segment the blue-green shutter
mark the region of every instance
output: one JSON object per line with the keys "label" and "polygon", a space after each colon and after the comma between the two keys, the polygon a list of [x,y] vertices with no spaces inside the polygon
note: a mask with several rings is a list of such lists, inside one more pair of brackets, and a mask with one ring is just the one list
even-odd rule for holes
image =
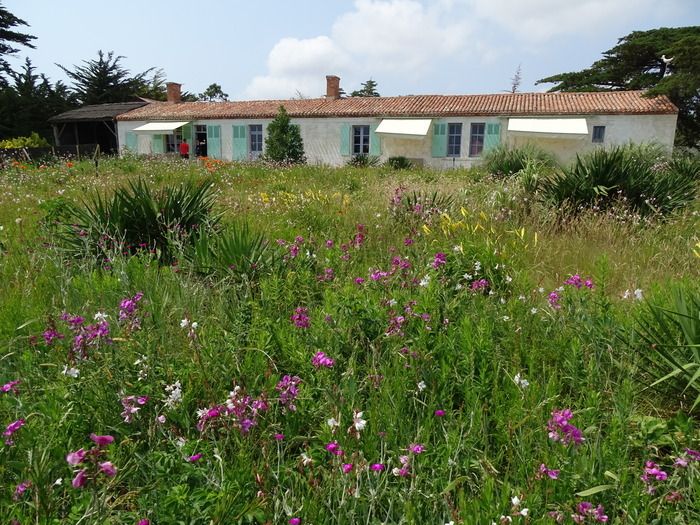
{"label": "blue-green shutter", "polygon": [[341,124],[340,131],[340,154],[343,156],[350,156],[351,152],[350,143],[350,138],[351,128],[350,124],[343,123],[345,124]]}
{"label": "blue-green shutter", "polygon": [[486,126],[486,134],[484,138],[484,145],[483,152],[485,153],[490,150],[498,146],[500,142],[500,137],[501,123],[488,123]]}
{"label": "blue-green shutter", "polygon": [[138,137],[136,133],[130,131],[126,133],[126,143],[125,147],[132,153],[138,153]]}
{"label": "blue-green shutter", "polygon": [[221,159],[221,125],[207,125],[207,157],[214,159]]}
{"label": "blue-green shutter", "polygon": [[248,145],[246,133],[247,126],[243,125],[232,125],[233,137],[233,160],[246,160],[248,157]]}
{"label": "blue-green shutter", "polygon": [[165,154],[164,136],[161,134],[154,134],[151,139],[151,150],[152,154]]}
{"label": "blue-green shutter", "polygon": [[183,142],[186,138],[188,140],[187,141],[190,146],[191,152],[193,152],[192,148],[193,142],[193,128],[192,124],[187,124],[183,126],[182,126],[181,130]]}
{"label": "blue-green shutter", "polygon": [[370,155],[377,156],[381,155],[381,137],[375,133],[378,126],[377,124],[370,125]]}
{"label": "blue-green shutter", "polygon": [[436,122],[433,126],[432,153],[432,157],[446,157],[447,153],[447,124]]}

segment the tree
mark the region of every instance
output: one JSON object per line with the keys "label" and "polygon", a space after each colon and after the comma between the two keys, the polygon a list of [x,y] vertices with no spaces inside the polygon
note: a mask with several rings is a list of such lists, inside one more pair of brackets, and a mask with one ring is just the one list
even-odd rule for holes
{"label": "tree", "polygon": [[361,84],[363,89],[353,91],[350,96],[353,97],[379,97],[380,95],[376,89],[378,83],[371,79]]}
{"label": "tree", "polygon": [[73,82],[72,90],[81,104],[94,104],[124,102],[130,101],[141,93],[148,91],[149,82],[153,82],[147,78],[153,68],[132,76],[129,71],[120,65],[123,56],[115,56],[112,50],[105,55],[100,49],[97,60],[83,60],[84,66],[75,66],[73,71],[61,65],[57,64],[68,76]]}
{"label": "tree", "polygon": [[305,158],[303,142],[298,125],[291,124],[289,115],[283,106],[280,106],[276,118],[267,126],[267,138],[265,144],[265,157],[270,160],[278,162],[305,163]]}
{"label": "tree", "polygon": [[216,83],[212,83],[206,88],[204,92],[198,95],[198,100],[203,101],[228,101],[228,94],[224,93],[221,86]]}
{"label": "tree", "polygon": [[519,64],[515,72],[513,77],[511,79],[511,85],[510,92],[515,94],[518,90],[520,86],[522,80],[521,71],[521,64]]}
{"label": "tree", "polygon": [[[646,31],[635,31],[619,39],[617,45],[603,54],[603,58],[582,71],[557,74],[540,80],[536,83],[557,83],[550,91],[590,91],[645,90],[647,96],[666,95],[679,109],[679,116],[676,140],[679,145],[691,147],[700,147],[700,59],[700,26],[675,28],[662,28]],[[668,58],[672,59],[667,65]]]}
{"label": "tree", "polygon": [[0,86],[7,86],[7,81],[5,75],[10,74],[12,70],[9,64],[3,57],[17,53],[19,50],[11,45],[17,44],[31,48],[36,47],[30,42],[37,37],[12,30],[12,28],[19,26],[29,26],[26,22],[11,13],[0,3]]}

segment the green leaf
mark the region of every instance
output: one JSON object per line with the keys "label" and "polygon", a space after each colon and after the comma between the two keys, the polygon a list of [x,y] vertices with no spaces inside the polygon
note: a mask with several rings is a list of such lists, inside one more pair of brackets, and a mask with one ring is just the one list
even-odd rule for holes
{"label": "green leaf", "polygon": [[585,497],[593,495],[610,489],[615,488],[615,485],[606,484],[604,485],[599,485],[583,491],[577,493],[574,495],[581,497]]}

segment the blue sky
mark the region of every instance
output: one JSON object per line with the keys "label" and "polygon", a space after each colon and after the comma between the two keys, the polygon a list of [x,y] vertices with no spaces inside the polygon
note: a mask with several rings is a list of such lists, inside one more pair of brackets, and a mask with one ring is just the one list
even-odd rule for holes
{"label": "blue sky", "polygon": [[297,93],[312,97],[324,94],[326,73],[341,76],[341,86],[349,93],[370,77],[376,81],[381,95],[494,93],[508,90],[518,65],[523,79],[519,91],[544,91],[548,85],[534,86],[537,79],[561,72],[578,70],[590,65],[623,36],[635,30],[700,25],[699,0],[300,0],[260,1],[110,0],[0,0],[8,10],[31,25],[26,31],[36,36],[36,50],[22,49],[12,63],[17,69],[26,56],[53,81],[67,79],[55,63],[71,66],[96,57],[99,49],[124,56],[121,65],[136,73],[151,67],[161,68],[169,80],[183,83],[183,89],[197,94],[216,81],[232,99],[291,98]]}

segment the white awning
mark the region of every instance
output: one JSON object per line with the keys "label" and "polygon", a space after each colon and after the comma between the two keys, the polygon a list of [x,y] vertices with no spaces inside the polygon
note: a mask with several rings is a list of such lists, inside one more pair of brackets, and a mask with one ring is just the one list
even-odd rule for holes
{"label": "white awning", "polygon": [[378,126],[375,132],[384,135],[393,135],[402,138],[422,138],[426,136],[430,127],[431,119],[383,119]]}
{"label": "white awning", "polygon": [[531,133],[561,135],[588,135],[587,123],[585,118],[570,118],[566,119],[544,118],[510,118],[508,121],[508,132],[514,132]]}
{"label": "white awning", "polygon": [[173,134],[175,129],[179,128],[189,123],[189,121],[179,122],[162,122],[151,122],[135,128],[132,131],[136,133],[147,134]]}

